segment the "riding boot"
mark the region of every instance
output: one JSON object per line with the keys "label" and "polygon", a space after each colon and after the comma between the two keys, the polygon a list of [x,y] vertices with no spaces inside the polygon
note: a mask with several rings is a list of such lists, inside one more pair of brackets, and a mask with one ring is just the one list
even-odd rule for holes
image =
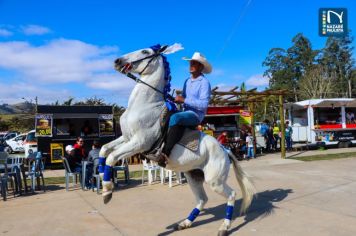
{"label": "riding boot", "polygon": [[174,146],[183,136],[185,130],[185,126],[177,125],[173,125],[175,126],[170,127],[166,138],[166,142],[162,150],[165,155],[166,153],[166,156],[169,156]]}
{"label": "riding boot", "polygon": [[159,166],[164,167],[166,166],[166,162],[174,146],[182,137],[184,133],[185,127],[180,125],[176,125],[169,128],[166,138],[166,142],[163,144],[164,146],[154,154],[147,155],[147,158],[154,161],[158,163]]}

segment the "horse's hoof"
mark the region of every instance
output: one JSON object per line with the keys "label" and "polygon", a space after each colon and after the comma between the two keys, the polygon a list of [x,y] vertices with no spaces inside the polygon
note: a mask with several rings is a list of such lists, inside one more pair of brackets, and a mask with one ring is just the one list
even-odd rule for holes
{"label": "horse's hoof", "polygon": [[112,198],[112,193],[109,193],[103,196],[104,205],[105,203],[106,205],[109,201],[110,203],[110,201]]}
{"label": "horse's hoof", "polygon": [[228,231],[226,230],[221,230],[218,232],[218,236],[227,236],[228,235]]}
{"label": "horse's hoof", "polygon": [[186,229],[186,227],[180,225],[180,224],[176,224],[178,225],[175,225],[174,230],[178,231]]}

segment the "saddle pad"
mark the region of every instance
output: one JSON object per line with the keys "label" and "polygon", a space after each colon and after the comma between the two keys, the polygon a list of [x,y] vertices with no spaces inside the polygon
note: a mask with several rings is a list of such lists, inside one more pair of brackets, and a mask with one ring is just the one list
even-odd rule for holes
{"label": "saddle pad", "polygon": [[201,133],[199,130],[196,130],[186,129],[184,134],[180,141],[177,143],[179,144],[190,150],[195,152],[196,151],[198,150]]}

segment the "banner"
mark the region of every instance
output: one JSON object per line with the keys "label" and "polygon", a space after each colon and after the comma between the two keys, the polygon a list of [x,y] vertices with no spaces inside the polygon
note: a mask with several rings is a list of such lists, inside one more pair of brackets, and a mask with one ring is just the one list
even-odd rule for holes
{"label": "banner", "polygon": [[251,111],[245,110],[240,110],[240,114],[239,123],[241,125],[251,125]]}
{"label": "banner", "polygon": [[63,143],[51,143],[50,145],[51,163],[60,163],[62,162],[62,158],[64,155]]}
{"label": "banner", "polygon": [[35,119],[35,130],[36,128],[35,136],[38,137],[52,137],[52,130],[53,118],[53,114],[36,114]]}
{"label": "banner", "polygon": [[109,136],[114,136],[115,134],[114,129],[113,114],[99,114],[99,119],[98,117],[99,125],[99,135],[100,137]]}

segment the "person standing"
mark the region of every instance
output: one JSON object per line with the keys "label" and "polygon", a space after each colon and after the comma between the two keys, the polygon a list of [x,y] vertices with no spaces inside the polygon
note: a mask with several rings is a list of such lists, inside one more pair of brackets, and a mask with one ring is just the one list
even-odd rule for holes
{"label": "person standing", "polygon": [[268,135],[269,126],[269,122],[266,118],[266,120],[264,120],[262,125],[261,126],[260,130],[260,134],[264,137],[266,150],[268,153],[270,150],[270,145]]}
{"label": "person standing", "polygon": [[160,166],[165,167],[169,156],[174,146],[182,137],[186,127],[190,127],[194,129],[201,123],[206,113],[211,94],[211,88],[209,80],[205,76],[204,74],[208,74],[212,72],[212,67],[205,57],[199,52],[195,52],[191,58],[182,58],[190,62],[189,71],[191,75],[185,82],[183,88],[182,96],[175,96],[175,102],[183,105],[183,112],[178,112],[172,115],[169,121],[169,127],[165,143],[163,148],[155,153],[156,154],[149,155],[149,159],[156,161]]}
{"label": "person standing", "polygon": [[243,156],[243,159],[245,159],[247,154],[247,151],[246,138],[248,135],[248,134],[247,130],[241,129],[240,132],[240,145],[239,143],[240,148],[240,152]]}
{"label": "person standing", "polygon": [[285,126],[285,137],[287,146],[287,150],[290,151],[292,150],[292,136],[293,130],[291,126],[289,126],[289,121],[286,121]]}
{"label": "person standing", "polygon": [[279,139],[280,130],[279,127],[275,121],[273,124],[273,135],[274,139],[273,144],[273,148],[276,152],[277,151],[277,147]]}
{"label": "person standing", "polygon": [[252,135],[251,132],[248,132],[248,134],[246,138],[247,152],[247,158],[248,160],[252,158],[254,158],[254,140]]}

